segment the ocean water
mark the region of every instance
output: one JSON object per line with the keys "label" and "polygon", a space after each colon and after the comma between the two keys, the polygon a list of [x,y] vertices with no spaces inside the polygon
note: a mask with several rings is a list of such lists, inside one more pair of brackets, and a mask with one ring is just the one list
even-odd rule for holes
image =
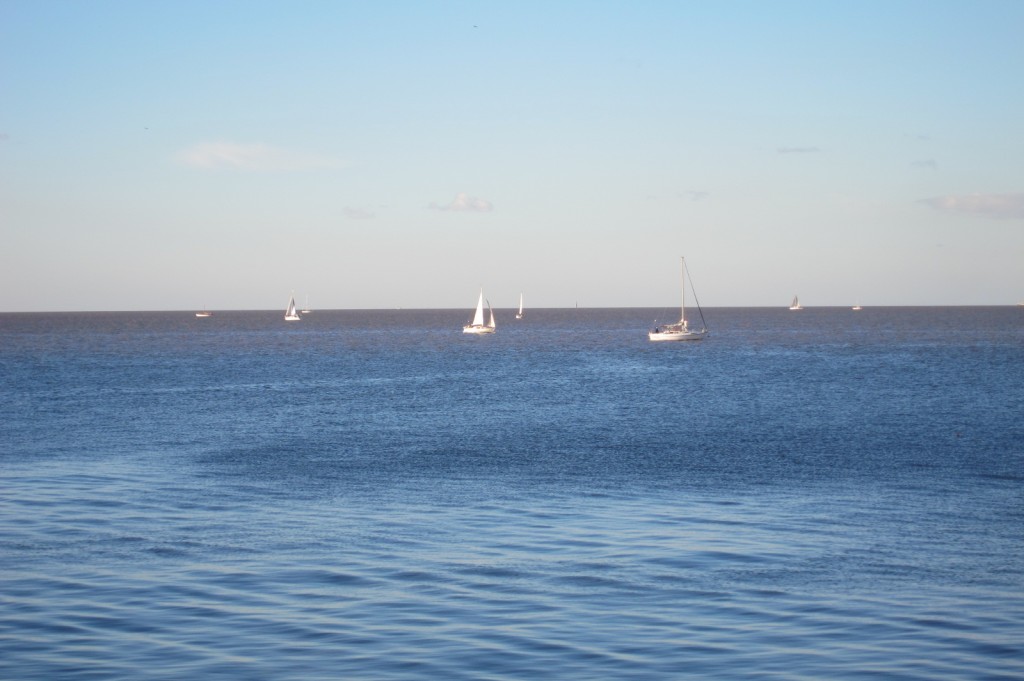
{"label": "ocean water", "polygon": [[712,336],[702,343],[649,343],[644,333],[659,311],[640,309],[528,310],[524,321],[498,310],[498,333],[489,338],[462,335],[466,311],[317,311],[298,323],[284,323],[279,312],[219,312],[205,321],[184,313],[0,314],[0,679],[1021,679],[1024,675],[1024,312],[1019,308],[869,308],[863,309],[706,309]]}

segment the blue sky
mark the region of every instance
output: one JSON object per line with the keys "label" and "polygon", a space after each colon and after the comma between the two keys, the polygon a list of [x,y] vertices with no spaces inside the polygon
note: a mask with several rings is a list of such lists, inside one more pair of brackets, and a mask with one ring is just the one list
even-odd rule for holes
{"label": "blue sky", "polygon": [[318,308],[472,308],[480,285],[496,307],[512,307],[523,291],[528,307],[676,305],[679,257],[685,255],[703,306],[786,306],[796,293],[806,306],[1000,304],[1024,302],[1024,2],[289,2],[75,2],[0,0],[0,311],[47,310],[282,309],[290,293]]}

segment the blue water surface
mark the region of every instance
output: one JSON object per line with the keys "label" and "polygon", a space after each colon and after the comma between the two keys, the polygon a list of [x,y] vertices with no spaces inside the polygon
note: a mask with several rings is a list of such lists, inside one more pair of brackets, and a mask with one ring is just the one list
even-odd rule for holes
{"label": "blue water surface", "polygon": [[280,312],[154,313],[3,314],[0,325],[0,678],[81,679],[603,679],[620,678],[941,679],[1024,678],[1024,314],[1018,308],[705,309],[712,335],[700,343],[649,343],[644,332],[659,310],[530,310],[521,322],[498,310],[498,333],[489,337],[463,336],[464,311],[317,311],[298,323],[283,323]]}

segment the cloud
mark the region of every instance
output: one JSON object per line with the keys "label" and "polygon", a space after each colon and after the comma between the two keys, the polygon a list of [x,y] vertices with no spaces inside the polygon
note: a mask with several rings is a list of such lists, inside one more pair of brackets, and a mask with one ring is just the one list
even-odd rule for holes
{"label": "cloud", "polygon": [[375,214],[360,208],[346,207],[342,210],[347,218],[355,220],[375,219]]}
{"label": "cloud", "polygon": [[432,202],[429,206],[430,209],[444,211],[481,212],[489,212],[493,210],[493,204],[489,201],[469,196],[465,192],[461,192],[456,195],[455,199],[448,204],[444,205],[438,205]]}
{"label": "cloud", "polygon": [[709,197],[709,193],[705,191],[688,190],[680,193],[680,197],[687,198],[691,201],[698,202],[696,201],[701,201]]}
{"label": "cloud", "polygon": [[183,150],[176,155],[178,161],[190,167],[209,169],[231,169],[249,171],[296,171],[336,167],[340,164],[337,160],[318,155],[261,144],[243,144],[227,142],[199,143]]}
{"label": "cloud", "polygon": [[781,147],[777,149],[778,153],[783,154],[795,154],[816,153],[820,153],[820,148],[812,146],[810,147]]}
{"label": "cloud", "polygon": [[1024,193],[996,194],[980,194],[976,193],[968,195],[951,195],[922,199],[920,202],[942,212],[956,214],[963,214],[974,215],[996,219],[1024,219]]}
{"label": "cloud", "polygon": [[911,164],[916,167],[931,169],[937,169],[937,162],[933,159],[925,159],[921,160],[915,161]]}

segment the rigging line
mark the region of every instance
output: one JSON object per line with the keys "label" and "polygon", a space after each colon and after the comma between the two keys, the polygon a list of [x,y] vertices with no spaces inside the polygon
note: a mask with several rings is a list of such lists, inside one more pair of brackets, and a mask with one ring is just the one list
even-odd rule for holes
{"label": "rigging line", "polygon": [[689,270],[688,266],[686,269],[686,275],[693,293],[694,297],[702,322],[702,327],[706,329],[707,325],[703,315],[702,309],[699,303]]}

